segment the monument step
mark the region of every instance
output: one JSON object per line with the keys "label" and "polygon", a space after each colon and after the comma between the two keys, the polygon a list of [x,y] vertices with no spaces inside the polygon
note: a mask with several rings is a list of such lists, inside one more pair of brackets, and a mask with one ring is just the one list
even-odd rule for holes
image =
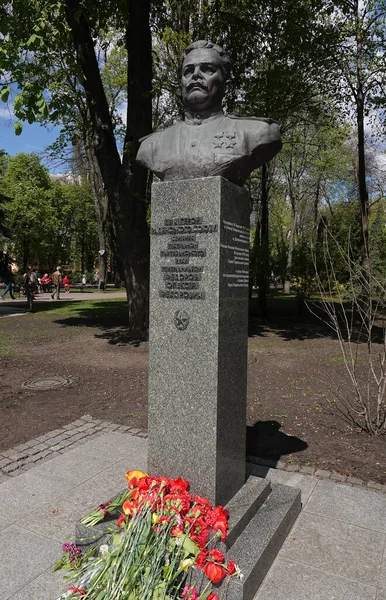
{"label": "monument step", "polygon": [[236,577],[225,580],[219,587],[223,600],[252,600],[256,592],[288,534],[301,509],[301,497],[300,490],[279,484],[272,484],[272,491],[263,504],[239,536],[228,552],[228,559],[234,559],[243,576],[241,580]]}
{"label": "monument step", "polygon": [[227,538],[225,542],[225,550],[231,548],[251,520],[263,504],[271,492],[271,485],[269,481],[261,478],[250,476],[242,487],[227,504],[226,508],[229,512],[229,528]]}

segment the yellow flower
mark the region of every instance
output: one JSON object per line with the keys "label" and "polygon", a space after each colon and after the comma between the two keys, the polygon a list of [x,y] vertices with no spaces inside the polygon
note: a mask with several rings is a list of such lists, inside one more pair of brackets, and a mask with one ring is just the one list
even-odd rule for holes
{"label": "yellow flower", "polygon": [[155,513],[153,513],[152,516],[152,524],[154,525],[158,523],[159,519],[159,515]]}
{"label": "yellow flower", "polygon": [[182,561],[181,560],[180,566],[185,572],[194,564],[194,560],[191,558],[187,558]]}
{"label": "yellow flower", "polygon": [[139,470],[134,470],[132,471],[127,471],[125,475],[129,486],[136,487],[138,483],[139,480],[145,477],[148,477],[148,474]]}

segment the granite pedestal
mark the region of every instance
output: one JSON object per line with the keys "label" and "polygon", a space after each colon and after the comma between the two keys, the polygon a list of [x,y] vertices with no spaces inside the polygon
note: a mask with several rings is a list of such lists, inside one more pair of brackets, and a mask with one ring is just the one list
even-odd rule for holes
{"label": "granite pedestal", "polygon": [[213,503],[226,504],[245,483],[245,460],[249,247],[249,196],[246,190],[220,177],[153,183],[152,205],[150,287],[149,405],[148,427],[149,437],[148,471],[153,474],[184,478],[190,481],[192,491],[208,498]]}

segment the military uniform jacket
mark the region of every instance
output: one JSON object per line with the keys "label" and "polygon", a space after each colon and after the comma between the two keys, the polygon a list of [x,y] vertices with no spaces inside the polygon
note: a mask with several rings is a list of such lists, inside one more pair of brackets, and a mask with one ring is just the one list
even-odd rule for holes
{"label": "military uniform jacket", "polygon": [[253,117],[241,118],[225,115],[221,112],[206,118],[199,114],[186,115],[185,121],[180,122],[164,130],[158,131],[142,139],[137,156],[137,161],[152,171],[163,181],[214,176],[221,176],[238,185],[243,185],[250,173],[255,169],[271,159],[281,148],[282,144],[278,125],[275,121]]}

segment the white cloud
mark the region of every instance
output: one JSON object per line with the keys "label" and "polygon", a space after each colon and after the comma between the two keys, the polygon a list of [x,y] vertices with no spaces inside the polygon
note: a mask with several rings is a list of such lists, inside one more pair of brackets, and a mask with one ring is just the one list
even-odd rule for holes
{"label": "white cloud", "polygon": [[14,119],[15,118],[14,111],[12,105],[4,104],[0,106],[0,119],[8,120],[10,121]]}

